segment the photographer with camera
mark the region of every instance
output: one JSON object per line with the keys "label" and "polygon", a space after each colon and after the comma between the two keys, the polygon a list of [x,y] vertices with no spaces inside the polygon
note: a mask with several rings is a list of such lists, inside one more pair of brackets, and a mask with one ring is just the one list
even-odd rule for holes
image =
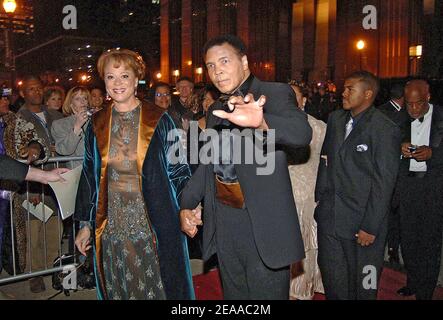
{"label": "photographer with camera", "polygon": [[[88,106],[91,106],[91,96],[89,90],[85,87],[78,86],[70,89],[67,94],[66,98],[62,107],[63,114],[68,117],[54,121],[51,132],[55,142],[56,151],[60,156],[82,157],[84,153],[84,130],[91,114],[88,115],[89,110]],[[72,161],[67,165],[72,169],[82,164],[82,161]]]}
{"label": "photographer with camera", "polygon": [[405,99],[407,111],[411,120],[405,124],[403,129],[402,158],[396,190],[393,200],[393,205],[399,205],[400,221],[400,234],[402,255],[407,273],[407,285],[396,292],[400,295],[405,296],[416,295],[417,300],[431,300],[437,283],[439,271],[442,241],[442,223],[443,199],[441,194],[443,187],[443,147],[442,143],[443,135],[443,108],[429,103],[430,99],[429,84],[423,80],[412,80],[405,86]]}

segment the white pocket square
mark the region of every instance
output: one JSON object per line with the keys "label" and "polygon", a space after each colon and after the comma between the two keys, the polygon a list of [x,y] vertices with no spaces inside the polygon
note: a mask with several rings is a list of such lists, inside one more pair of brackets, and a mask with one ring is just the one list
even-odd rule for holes
{"label": "white pocket square", "polygon": [[368,150],[368,146],[365,144],[361,144],[357,146],[356,149],[357,152],[366,152]]}

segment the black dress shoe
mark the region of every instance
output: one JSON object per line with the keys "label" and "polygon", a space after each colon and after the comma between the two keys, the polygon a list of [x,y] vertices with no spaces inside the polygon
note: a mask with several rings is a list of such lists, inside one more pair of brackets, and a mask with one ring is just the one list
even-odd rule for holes
{"label": "black dress shoe", "polygon": [[409,287],[406,286],[401,288],[396,292],[401,296],[405,296],[405,297],[414,295],[417,292]]}

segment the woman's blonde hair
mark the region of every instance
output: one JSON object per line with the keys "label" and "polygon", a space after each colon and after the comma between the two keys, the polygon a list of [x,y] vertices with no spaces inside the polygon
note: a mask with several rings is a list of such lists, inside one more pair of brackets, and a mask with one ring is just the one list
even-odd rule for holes
{"label": "woman's blonde hair", "polygon": [[145,63],[142,57],[137,53],[131,50],[125,49],[112,49],[105,52],[99,57],[97,64],[97,69],[99,74],[102,79],[104,79],[104,69],[109,63],[113,63],[113,67],[118,68],[123,64],[132,70],[136,76],[139,80],[143,79],[145,75],[146,67]]}
{"label": "woman's blonde hair", "polygon": [[63,114],[67,116],[73,114],[72,105],[72,100],[75,94],[82,93],[86,94],[88,102],[88,106],[92,105],[91,104],[91,96],[89,90],[85,87],[81,86],[77,86],[70,89],[67,94],[63,104],[62,109]]}

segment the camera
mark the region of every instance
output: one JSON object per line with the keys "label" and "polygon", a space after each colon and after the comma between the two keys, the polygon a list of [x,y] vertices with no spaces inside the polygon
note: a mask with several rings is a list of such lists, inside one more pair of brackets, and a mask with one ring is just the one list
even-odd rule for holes
{"label": "camera", "polygon": [[409,152],[411,152],[411,153],[416,151],[417,150],[417,146],[416,145],[412,145],[408,147]]}

